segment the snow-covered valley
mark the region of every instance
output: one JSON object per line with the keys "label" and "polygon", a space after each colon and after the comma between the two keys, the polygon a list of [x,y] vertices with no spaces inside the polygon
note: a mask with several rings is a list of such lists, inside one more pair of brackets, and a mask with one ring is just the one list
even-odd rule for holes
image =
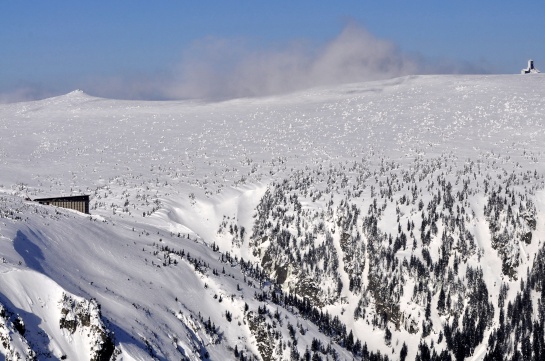
{"label": "snow-covered valley", "polygon": [[[545,250],[545,75],[418,76],[316,89],[281,96],[213,102],[183,101],[153,102],[111,100],[92,97],[80,91],[45,100],[0,105],[0,352],[6,359],[71,360],[207,360],[247,359],[482,360],[510,359],[539,360],[545,355],[545,309],[542,304]],[[90,194],[91,216],[30,201],[38,197]]]}

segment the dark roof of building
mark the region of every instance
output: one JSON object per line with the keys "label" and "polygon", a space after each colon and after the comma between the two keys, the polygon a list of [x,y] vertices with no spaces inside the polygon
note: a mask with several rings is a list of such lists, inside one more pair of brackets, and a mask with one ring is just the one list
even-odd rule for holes
{"label": "dark roof of building", "polygon": [[38,202],[43,201],[89,201],[89,195],[80,195],[76,196],[63,196],[57,197],[41,198],[37,198],[33,200]]}

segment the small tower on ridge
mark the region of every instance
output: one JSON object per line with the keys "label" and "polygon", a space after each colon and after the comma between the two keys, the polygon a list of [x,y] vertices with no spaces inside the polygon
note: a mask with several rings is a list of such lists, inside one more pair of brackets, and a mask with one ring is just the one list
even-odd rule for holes
{"label": "small tower on ridge", "polygon": [[528,60],[528,66],[526,69],[522,69],[521,72],[521,74],[538,73],[540,73],[540,71],[534,67],[534,61],[532,60]]}

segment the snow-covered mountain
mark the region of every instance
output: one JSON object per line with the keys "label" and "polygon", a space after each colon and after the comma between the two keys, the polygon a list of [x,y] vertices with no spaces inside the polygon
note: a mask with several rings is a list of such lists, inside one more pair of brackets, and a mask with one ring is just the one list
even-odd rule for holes
{"label": "snow-covered mountain", "polygon": [[[545,354],[544,262],[545,258],[545,75],[419,76],[309,90],[288,95],[217,102],[180,101],[158,102],[125,101],[96,98],[79,91],[40,101],[0,105],[0,352],[6,359],[69,360],[228,360],[358,359],[371,360],[541,360]],[[91,215],[35,203],[29,199],[76,194],[91,195]]]}

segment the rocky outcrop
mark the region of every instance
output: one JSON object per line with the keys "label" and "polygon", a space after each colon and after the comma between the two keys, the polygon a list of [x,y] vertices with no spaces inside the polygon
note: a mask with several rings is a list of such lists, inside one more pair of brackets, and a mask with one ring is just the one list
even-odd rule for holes
{"label": "rocky outcrop", "polygon": [[59,327],[66,330],[69,334],[80,333],[89,339],[92,354],[90,356],[90,361],[105,361],[110,360],[115,351],[115,347],[113,335],[105,326],[102,320],[100,306],[95,299],[88,300],[84,299],[78,301],[65,293],[60,301],[61,311],[61,317],[59,321]]}

